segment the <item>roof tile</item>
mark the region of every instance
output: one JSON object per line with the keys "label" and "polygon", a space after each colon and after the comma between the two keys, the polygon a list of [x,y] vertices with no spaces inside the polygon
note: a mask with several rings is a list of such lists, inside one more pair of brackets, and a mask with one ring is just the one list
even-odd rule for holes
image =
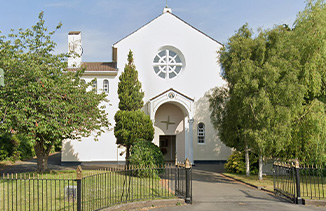
{"label": "roof tile", "polygon": [[82,68],[86,68],[85,72],[86,71],[117,71],[116,65],[118,64],[115,62],[83,62],[80,68],[68,68],[68,71],[72,71],[79,70]]}

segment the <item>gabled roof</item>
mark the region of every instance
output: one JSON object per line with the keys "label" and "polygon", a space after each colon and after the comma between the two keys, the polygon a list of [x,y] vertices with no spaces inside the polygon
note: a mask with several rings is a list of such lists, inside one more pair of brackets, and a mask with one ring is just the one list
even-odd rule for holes
{"label": "gabled roof", "polygon": [[166,93],[170,92],[171,91],[172,91],[178,94],[179,95],[180,95],[186,98],[191,101],[193,101],[195,100],[185,95],[180,92],[175,90],[176,89],[171,88],[167,90],[152,98],[149,100],[151,101],[165,94]]}
{"label": "gabled roof", "polygon": [[75,71],[82,70],[84,67],[85,69],[85,73],[84,71],[83,76],[115,76],[118,74],[118,70],[116,67],[116,62],[83,62],[79,68],[68,68],[68,71]]}
{"label": "gabled roof", "polygon": [[113,72],[117,71],[116,64],[117,66],[116,62],[83,62],[79,68],[68,68],[68,71],[72,71],[81,70],[82,68],[86,68],[85,72],[86,71],[113,71]]}
{"label": "gabled roof", "polygon": [[172,13],[168,12],[164,12],[166,13],[163,13],[149,22],[133,32],[128,35],[115,43],[112,45],[114,46],[123,40],[127,38],[140,30],[146,26],[153,22],[159,18],[163,15],[165,14],[169,14],[173,16],[189,26],[195,30],[199,32],[205,36],[216,42],[221,45],[223,45],[223,44],[216,40],[211,37],[203,32],[194,27],[188,23]]}

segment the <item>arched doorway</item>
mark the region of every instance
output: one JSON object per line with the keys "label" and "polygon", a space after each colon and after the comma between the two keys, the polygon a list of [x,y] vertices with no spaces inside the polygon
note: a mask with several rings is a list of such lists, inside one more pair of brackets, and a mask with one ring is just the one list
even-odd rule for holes
{"label": "arched doorway", "polygon": [[192,109],[194,100],[172,89],[170,89],[155,97],[150,100],[149,105],[149,114],[153,122],[155,131],[154,138],[154,143],[160,147],[164,155],[165,161],[175,161],[175,157],[179,161],[183,161],[188,157],[192,164],[193,162],[193,113]]}
{"label": "arched doorway", "polygon": [[154,143],[158,145],[162,152],[166,161],[174,161],[177,155],[178,160],[182,160],[185,156],[185,129],[184,120],[186,115],[183,112],[178,106],[172,103],[165,103],[158,108],[155,115],[155,121],[154,126],[155,132],[154,139]]}

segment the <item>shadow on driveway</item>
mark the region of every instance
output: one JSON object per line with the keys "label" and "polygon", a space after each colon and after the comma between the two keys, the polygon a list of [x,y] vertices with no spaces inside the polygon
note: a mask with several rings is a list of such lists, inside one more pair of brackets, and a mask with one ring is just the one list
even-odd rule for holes
{"label": "shadow on driveway", "polygon": [[207,211],[212,210],[223,210],[231,211],[246,210],[250,211],[255,210],[273,211],[277,210],[292,211],[325,210],[325,208],[315,207],[311,206],[295,205],[284,199],[278,197],[271,193],[259,190],[234,180],[231,180],[220,174],[224,172],[223,164],[196,164],[193,168],[193,204],[184,206],[169,207],[154,209],[157,210],[176,210],[180,211],[203,210]]}

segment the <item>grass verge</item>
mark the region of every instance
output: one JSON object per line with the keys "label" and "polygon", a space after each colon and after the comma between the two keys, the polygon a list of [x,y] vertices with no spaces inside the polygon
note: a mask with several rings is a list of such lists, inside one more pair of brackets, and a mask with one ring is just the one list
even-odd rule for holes
{"label": "grass verge", "polygon": [[273,176],[263,176],[263,180],[258,180],[258,175],[250,175],[248,178],[246,175],[230,173],[223,173],[224,175],[235,179],[248,184],[255,186],[259,188],[262,188],[272,192],[274,191],[273,180]]}

